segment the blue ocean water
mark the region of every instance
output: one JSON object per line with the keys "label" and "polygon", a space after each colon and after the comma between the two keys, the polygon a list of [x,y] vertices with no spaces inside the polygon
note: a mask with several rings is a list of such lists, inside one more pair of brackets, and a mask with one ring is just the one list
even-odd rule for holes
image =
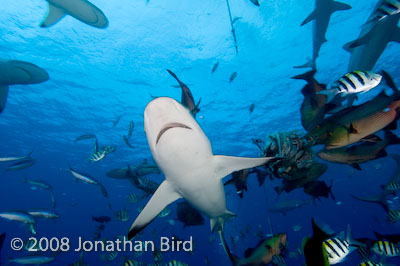
{"label": "blue ocean water", "polygon": [[[40,84],[10,86],[6,108],[0,118],[0,157],[32,153],[36,165],[19,171],[6,171],[7,164],[0,164],[0,212],[41,208],[52,209],[48,191],[32,190],[23,178],[43,180],[53,187],[57,205],[55,211],[62,217],[56,220],[39,220],[36,225],[37,237],[69,237],[75,244],[79,236],[91,240],[97,224],[90,217],[104,215],[113,217],[112,221],[106,224],[101,236],[111,240],[119,235],[125,235],[138,213],[137,209],[147,202],[149,197],[133,205],[125,200],[127,195],[141,192],[127,180],[112,179],[106,176],[107,171],[152,160],[143,128],[143,110],[153,96],[168,96],[180,101],[181,89],[165,69],[171,69],[189,86],[196,101],[202,99],[197,120],[209,138],[215,154],[257,157],[260,151],[252,142],[252,138],[264,138],[276,132],[296,130],[303,132],[299,110],[303,97],[300,91],[305,82],[289,78],[306,71],[292,66],[303,64],[312,55],[312,25],[299,26],[314,8],[314,0],[260,1],[260,8],[245,0],[230,0],[232,17],[242,17],[235,23],[238,51],[236,55],[225,1],[139,0],[92,1],[108,17],[109,25],[106,29],[97,29],[67,16],[50,28],[39,28],[40,23],[47,12],[47,2],[43,0],[5,0],[0,7],[0,58],[4,60],[23,60],[39,66],[49,72],[50,80]],[[362,165],[362,172],[348,166],[330,163],[327,171],[319,180],[332,181],[335,200],[323,198],[314,205],[308,205],[289,212],[285,215],[268,212],[268,208],[281,199],[310,199],[301,189],[279,195],[273,189],[281,180],[267,180],[260,188],[255,177],[248,179],[248,189],[242,200],[237,196],[234,186],[226,186],[227,207],[238,216],[225,224],[225,235],[233,253],[241,257],[246,249],[255,246],[260,239],[255,234],[288,233],[289,251],[296,251],[304,237],[312,235],[311,218],[315,217],[339,233],[349,224],[355,237],[374,237],[373,231],[387,234],[399,232],[399,225],[385,223],[386,214],[380,206],[354,200],[351,195],[367,196],[381,192],[380,185],[388,181],[396,166],[394,161],[386,157]],[[347,0],[352,9],[333,13],[318,59],[316,79],[328,85],[346,73],[350,55],[341,46],[357,38],[361,28],[378,1]],[[201,226],[182,228],[180,221],[171,226],[168,220],[176,218],[176,204],[172,203],[170,215],[153,221],[143,232],[139,240],[154,240],[175,235],[185,240],[192,236],[194,241],[194,252],[165,252],[162,257],[165,263],[174,259],[194,265],[230,265],[216,233],[211,234],[208,220]],[[0,219],[0,232],[7,232],[0,262],[6,264],[7,259],[27,255],[22,251],[11,251],[10,240],[16,236],[27,240],[31,235],[22,224]],[[391,73],[398,85],[400,45],[392,41],[373,68],[377,71],[383,69]],[[73,141],[82,134],[96,134],[99,145],[116,145],[116,151],[97,163],[87,162],[94,145],[92,141]],[[103,197],[97,187],[75,181],[71,173],[65,171],[68,165],[99,180],[107,188],[108,198]],[[101,252],[88,252],[83,256],[89,265],[123,265],[123,256],[134,259],[133,254],[120,252],[115,260],[107,262],[100,259]],[[57,253],[54,265],[69,265],[78,259],[79,252]],[[127,222],[116,221],[114,211],[128,209],[131,219]],[[130,120],[135,124],[130,149],[121,138],[127,134]],[[359,265],[360,259],[355,251],[340,265]],[[287,258],[288,265],[303,265],[304,257]],[[145,252],[138,260],[153,263],[152,252]],[[161,184],[163,175],[154,174],[147,177]],[[246,235],[235,244],[230,240],[240,235],[241,230]],[[399,153],[398,145],[387,148],[388,153]],[[400,265],[400,259],[387,258],[389,263]],[[122,119],[114,128],[112,123],[119,115]],[[238,76],[230,83],[228,78],[236,71]],[[210,72],[216,62],[220,62],[215,72]],[[250,104],[255,104],[254,112],[249,114]],[[301,226],[301,231],[294,231],[294,226]]]}

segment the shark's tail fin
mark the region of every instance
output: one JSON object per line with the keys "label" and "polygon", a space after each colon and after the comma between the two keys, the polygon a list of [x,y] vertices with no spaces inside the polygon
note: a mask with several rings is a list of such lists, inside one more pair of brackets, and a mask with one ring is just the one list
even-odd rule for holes
{"label": "shark's tail fin", "polygon": [[229,258],[233,266],[237,266],[240,265],[240,258],[233,254],[232,254],[226,241],[223,232],[223,230],[219,230],[218,232],[222,246],[223,246],[224,250]]}
{"label": "shark's tail fin", "polygon": [[383,207],[386,212],[390,211],[389,210],[389,206],[386,200],[386,198],[389,194],[393,193],[392,192],[384,190],[379,194],[374,196],[366,197],[359,197],[352,195],[353,198],[358,200],[367,202],[374,203],[378,204]]}
{"label": "shark's tail fin", "polygon": [[299,79],[304,80],[308,82],[312,80],[313,80],[314,76],[316,72],[316,71],[314,68],[313,70],[305,72],[306,73],[301,74],[291,77],[291,79]]}
{"label": "shark's tail fin", "polygon": [[292,67],[297,68],[307,68],[309,67],[313,69],[314,72],[316,70],[316,66],[315,59],[310,59],[309,61],[302,65],[294,66]]}

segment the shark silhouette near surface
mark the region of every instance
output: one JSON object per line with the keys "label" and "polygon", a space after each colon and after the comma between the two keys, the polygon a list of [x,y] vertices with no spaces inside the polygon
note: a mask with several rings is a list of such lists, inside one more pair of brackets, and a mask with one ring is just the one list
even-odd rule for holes
{"label": "shark silhouette near surface", "polygon": [[329,24],[330,18],[333,13],[337,11],[343,10],[347,10],[351,8],[349,5],[331,0],[316,0],[315,10],[302,22],[301,26],[313,21],[313,55],[311,60],[303,65],[295,66],[295,68],[301,68],[310,67],[316,70],[316,60],[319,54],[320,49],[323,43],[327,41],[325,35]]}
{"label": "shark silhouette near surface", "polygon": [[102,11],[97,7],[88,1],[86,0],[47,0],[48,4],[48,10],[46,15],[43,21],[41,22],[40,27],[49,27],[55,24],[62,19],[65,15],[69,15],[79,20],[84,23],[97,28],[106,28],[108,25],[108,20]]}
{"label": "shark silhouette near surface", "polygon": [[[349,72],[358,70],[367,71],[372,70],[378,60],[388,44],[391,41],[400,42],[400,30],[397,25],[400,18],[400,12],[399,14],[391,16],[384,20],[374,23],[366,23],[363,27],[360,34],[357,39],[346,44],[342,47],[347,51],[351,53],[348,69]],[[377,4],[367,21],[374,17],[376,9],[383,4],[384,0],[380,0]]]}
{"label": "shark silhouette near surface", "polygon": [[47,72],[43,69],[31,63],[23,61],[15,60],[10,60],[4,61],[0,60],[0,114],[4,110],[7,100],[8,93],[9,89],[9,85],[22,84],[35,84],[44,82],[48,80],[49,76]]}
{"label": "shark silhouette near surface", "polygon": [[161,184],[150,200],[134,222],[129,231],[128,238],[132,238],[141,231],[168,205],[178,199],[183,198],[198,210],[211,219],[211,229],[222,232],[225,219],[235,215],[226,209],[226,201],[222,178],[235,171],[260,166],[267,162],[272,158],[249,158],[213,155],[210,141],[188,110],[174,99],[166,97],[153,99],[147,106],[144,113],[144,126],[149,146],[155,161],[165,176],[165,180]]}

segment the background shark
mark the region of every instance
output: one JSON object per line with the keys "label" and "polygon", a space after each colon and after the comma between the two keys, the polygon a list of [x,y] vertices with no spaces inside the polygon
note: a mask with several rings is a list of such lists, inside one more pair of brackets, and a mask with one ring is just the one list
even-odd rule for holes
{"label": "background shark", "polygon": [[49,76],[47,72],[43,69],[31,63],[23,61],[15,60],[9,60],[7,61],[0,61],[0,114],[4,109],[6,104],[8,93],[8,86],[16,84],[35,84],[44,82],[48,80]]}
{"label": "background shark", "polygon": [[91,26],[98,28],[106,28],[108,25],[108,20],[102,11],[94,5],[88,1],[84,0],[47,0],[48,4],[48,11],[43,21],[41,22],[40,27],[49,27],[55,24],[60,20],[66,15],[69,15]]}
{"label": "background shark", "polygon": [[[397,25],[400,18],[400,14],[391,16],[384,20],[374,23],[366,23],[357,39],[344,45],[345,50],[351,53],[348,69],[349,72],[359,70],[367,71],[372,70],[377,61],[385,49],[388,43],[392,41],[400,42],[400,30]],[[385,0],[380,0],[377,4],[374,10],[369,17],[367,21],[373,18],[376,10]]]}
{"label": "background shark", "polygon": [[299,68],[310,67],[316,70],[316,60],[319,54],[319,51],[323,43],[327,41],[325,37],[326,32],[329,24],[330,18],[333,13],[337,11],[343,10],[347,10],[351,8],[349,5],[331,0],[316,0],[315,10],[302,22],[301,26],[302,26],[314,20],[313,27],[313,56],[311,60],[305,64],[300,66],[296,66],[295,68]]}

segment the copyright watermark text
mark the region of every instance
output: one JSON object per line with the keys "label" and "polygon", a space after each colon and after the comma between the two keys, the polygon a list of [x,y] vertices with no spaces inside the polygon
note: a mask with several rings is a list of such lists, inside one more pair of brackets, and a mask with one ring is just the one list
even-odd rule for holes
{"label": "copyright watermark text", "polygon": [[171,252],[177,252],[182,251],[189,252],[193,252],[193,240],[191,235],[189,240],[184,241],[166,237],[160,237],[160,240],[157,244],[153,241],[130,241],[126,238],[106,241],[98,241],[86,240],[80,237],[73,243],[68,237],[57,238],[57,237],[48,238],[44,237],[41,238],[31,237],[25,242],[20,238],[12,238],[10,245],[12,250],[19,251],[25,248],[28,251],[32,252],[43,251],[41,252],[51,251],[55,252],[59,251],[66,252],[71,251],[78,252],[82,251],[89,252],[101,252],[105,251],[109,252],[116,251],[121,252],[126,251],[145,252],[158,250],[162,252],[170,251]]}

